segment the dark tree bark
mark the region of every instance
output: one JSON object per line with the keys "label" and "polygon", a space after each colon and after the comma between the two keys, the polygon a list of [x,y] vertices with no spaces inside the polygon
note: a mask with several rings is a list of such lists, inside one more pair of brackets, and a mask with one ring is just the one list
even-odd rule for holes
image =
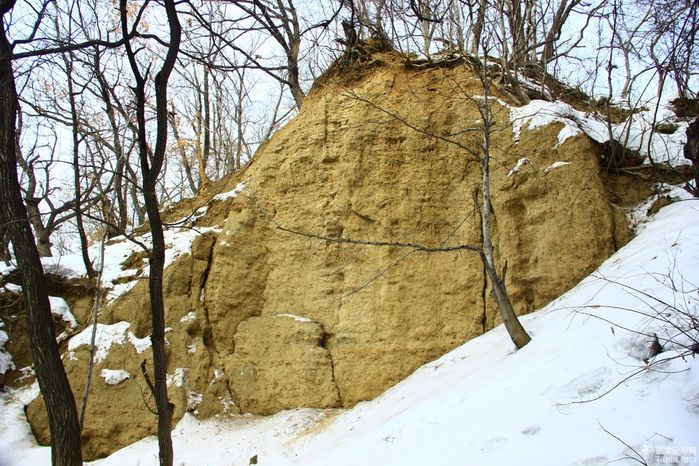
{"label": "dark tree bark", "polygon": [[[55,337],[54,329],[42,266],[23,202],[17,177],[16,136],[16,119],[18,104],[11,59],[12,50],[4,28],[0,26],[0,206],[0,223],[8,227],[21,275],[26,308],[28,329],[36,376],[45,402],[51,434],[52,465],[82,465],[80,442],[80,429],[75,402],[61,360]],[[4,17],[14,6],[14,0],[0,0],[0,16]]]}
{"label": "dark tree bark", "polygon": [[[171,434],[173,407],[168,398],[166,379],[167,369],[165,346],[164,302],[163,297],[163,279],[165,252],[163,228],[156,189],[157,181],[164,161],[167,142],[168,109],[167,104],[167,86],[170,75],[175,65],[181,38],[181,29],[174,0],[165,0],[164,4],[170,30],[168,48],[161,70],[155,75],[156,123],[156,142],[151,158],[149,154],[146,127],[146,80],[140,71],[135,52],[129,40],[125,45],[128,58],[136,83],[132,88],[135,93],[139,156],[141,166],[144,201],[152,236],[152,246],[149,257],[149,290],[152,326],[151,338],[153,354],[154,380],[150,387],[155,399],[158,417],[159,462],[161,466],[171,466],[173,462],[173,452]],[[127,0],[120,0],[121,27],[123,35],[127,37],[128,25]]]}
{"label": "dark tree bark", "polygon": [[39,204],[42,199],[31,196],[26,196],[24,200],[25,202],[25,207],[30,223],[34,226],[34,230],[37,249],[40,257],[53,257],[52,249],[53,244],[50,239],[55,230],[49,226],[45,226],[42,220]]}
{"label": "dark tree bark", "polygon": [[5,226],[4,222],[0,221],[0,244],[1,248],[0,253],[2,255],[2,259],[7,266],[11,265],[11,261],[12,259],[10,251],[10,244],[9,231]]}
{"label": "dark tree bark", "polygon": [[694,187],[687,183],[686,188],[688,192],[696,197],[699,197],[699,118],[696,118],[688,127],[686,131],[687,140],[683,150],[684,157],[692,162],[692,166],[694,178]]}

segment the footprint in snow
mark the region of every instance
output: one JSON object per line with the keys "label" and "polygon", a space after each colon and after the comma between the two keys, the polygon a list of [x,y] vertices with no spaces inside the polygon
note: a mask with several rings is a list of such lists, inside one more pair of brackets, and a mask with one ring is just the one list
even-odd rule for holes
{"label": "footprint in snow", "polygon": [[[611,369],[607,367],[600,367],[571,380],[560,388],[561,395],[568,398],[579,399],[588,399],[593,398],[598,395],[608,386],[611,379]],[[569,400],[559,400],[564,402]]]}
{"label": "footprint in snow", "polygon": [[523,429],[521,433],[524,435],[534,435],[541,431],[541,427],[539,426],[530,426]]}
{"label": "footprint in snow", "polygon": [[499,438],[495,438],[487,440],[484,446],[480,448],[480,452],[485,453],[489,453],[502,450],[503,445],[507,442],[507,438],[500,437]]}

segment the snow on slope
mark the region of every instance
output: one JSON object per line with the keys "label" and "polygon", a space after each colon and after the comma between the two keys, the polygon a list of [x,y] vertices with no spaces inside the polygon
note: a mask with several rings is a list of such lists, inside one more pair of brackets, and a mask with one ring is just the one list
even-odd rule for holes
{"label": "snow on slope", "polygon": [[[638,150],[643,157],[648,157],[648,143],[654,123],[654,118],[658,122],[676,122],[677,128],[673,134],[653,133],[650,148],[650,153],[656,163],[666,162],[675,165],[689,164],[690,162],[683,158],[683,147],[686,141],[687,121],[678,121],[669,104],[659,104],[657,115],[654,108],[636,113],[621,123],[611,125],[614,138],[632,150]],[[529,104],[519,107],[509,107],[514,139],[519,140],[522,128],[526,126],[531,130],[556,122],[564,124],[558,135],[556,147],[561,146],[567,138],[585,134],[602,144],[610,139],[607,124],[593,114],[576,110],[571,105],[558,101],[532,100]]]}
{"label": "snow on slope", "polygon": [[[535,465],[540,466],[638,464],[632,457],[650,464],[697,464],[699,417],[699,360],[692,356],[677,359],[678,349],[666,340],[675,333],[651,313],[668,311],[650,296],[695,314],[699,314],[699,200],[686,199],[662,209],[637,237],[571,291],[539,311],[521,319],[534,340],[517,353],[501,326],[423,367],[378,398],[342,412],[304,409],[283,412],[271,417],[238,416],[200,421],[187,414],[173,432],[176,465],[248,465],[250,458],[257,454],[258,464],[279,466],[406,465]],[[0,426],[0,449],[14,465],[35,465],[38,458],[48,459],[48,449],[32,445],[26,424],[21,421],[21,405],[6,395],[1,398],[4,422]],[[101,466],[157,464],[157,441],[149,437],[92,464]],[[667,348],[644,369],[649,332],[656,332]]]}

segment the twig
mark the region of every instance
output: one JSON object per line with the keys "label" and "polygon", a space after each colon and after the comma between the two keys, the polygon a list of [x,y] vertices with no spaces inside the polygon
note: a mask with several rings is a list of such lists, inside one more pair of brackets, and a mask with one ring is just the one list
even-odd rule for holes
{"label": "twig", "polygon": [[607,430],[598,420],[598,424],[603,431],[621,443],[633,452],[638,458],[627,455],[621,459],[628,459],[633,460],[643,465],[648,466],[648,464],[643,456],[635,449],[619,437]]}
{"label": "twig", "polygon": [[152,395],[155,396],[155,388],[151,380],[146,368],[146,361],[145,359],[141,362],[140,366],[144,379],[150,390]]}
{"label": "twig", "polygon": [[95,346],[97,327],[98,314],[101,303],[102,291],[102,277],[104,266],[105,244],[107,236],[107,230],[105,227],[100,243],[99,269],[95,278],[96,286],[93,306],[92,321],[92,330],[90,344],[89,348],[90,352],[90,356],[88,364],[86,385],[84,390],[79,421],[81,431],[84,427],[84,422],[93,375],[94,363],[94,358],[96,350]]}
{"label": "twig", "polygon": [[449,246],[428,246],[412,242],[397,242],[375,241],[347,238],[335,238],[308,232],[287,228],[275,222],[274,222],[278,230],[293,234],[307,237],[329,242],[341,244],[349,244],[385,247],[410,248],[416,251],[431,253],[444,252],[450,252],[466,250],[481,253],[481,249],[475,246],[462,244]]}
{"label": "twig", "polygon": [[[657,360],[654,361],[647,366],[644,366],[625,377],[617,383],[597,396],[586,400],[576,400],[564,403],[558,403],[557,406],[566,406],[578,404],[584,404],[596,401],[604,397],[629,380],[638,375],[649,370],[653,366],[660,363],[674,360],[679,358],[684,360],[685,357],[690,355],[693,351],[686,351],[670,358]],[[677,373],[687,371],[685,370],[672,372],[668,371],[663,371],[663,373]]]}

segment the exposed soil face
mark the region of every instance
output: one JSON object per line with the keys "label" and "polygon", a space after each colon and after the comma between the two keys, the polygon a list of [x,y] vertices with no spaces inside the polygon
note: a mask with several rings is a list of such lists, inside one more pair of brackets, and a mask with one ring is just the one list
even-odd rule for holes
{"label": "exposed soil face", "polygon": [[[395,54],[381,52],[358,74],[329,73],[308,95],[300,115],[279,131],[238,177],[214,185],[212,195],[227,191],[243,180],[246,189],[231,200],[210,200],[208,213],[196,220],[196,225],[221,227],[195,240],[191,253],[180,256],[166,271],[165,282],[169,373],[176,374],[170,386],[177,419],[188,409],[203,417],[222,413],[245,412],[268,414],[293,407],[347,407],[376,396],[422,365],[500,323],[478,254],[469,252],[425,253],[406,247],[355,244],[346,240],[392,243],[415,243],[427,246],[480,245],[481,170],[477,159],[482,143],[480,106],[483,94],[482,82],[465,65],[407,69]],[[582,135],[557,144],[558,124],[530,131],[526,127],[515,142],[504,95],[496,95],[502,101],[493,103],[491,161],[495,244],[501,269],[507,264],[507,285],[518,313],[532,312],[568,290],[632,237],[620,206],[640,200],[646,191],[636,180],[621,180],[600,169],[600,151]],[[149,402],[139,364],[148,357],[127,344],[113,346],[95,370],[125,368],[133,377],[115,386],[98,381],[93,390],[85,438],[87,459],[103,455],[155,431],[155,418],[146,408]],[[102,312],[101,323],[130,322],[134,337],[146,337],[149,332],[147,286],[144,280]],[[87,360],[86,348],[65,361],[76,394],[81,394]],[[47,436],[38,401],[28,408],[28,416],[40,439]],[[203,198],[176,206],[170,216],[181,218],[188,208],[200,207]],[[516,173],[509,172],[525,156],[530,162]]]}
{"label": "exposed soil face", "polygon": [[[480,123],[476,96],[484,94],[480,81],[465,67],[407,69],[392,54],[378,54],[369,70],[361,76],[330,75],[308,95],[302,113],[269,142],[247,170],[248,192],[233,200],[234,207],[214,249],[213,261],[206,288],[206,305],[221,366],[232,368],[237,357],[236,328],[248,319],[289,313],[310,319],[324,328],[324,346],[330,352],[335,380],[343,407],[375,396],[424,363],[500,322],[489,294],[478,255],[466,253],[424,254],[407,249],[332,243],[316,236],[387,242],[413,242],[427,245],[480,244],[480,168],[474,156],[481,144],[479,131],[463,131]],[[619,247],[617,236],[629,237],[623,214],[611,204],[600,174],[598,150],[584,137],[572,139],[557,148],[557,126],[523,133],[518,143],[513,140],[507,109],[496,104],[492,169],[497,243],[502,264],[508,261],[508,286],[519,312],[531,312],[567,290]],[[245,379],[230,382],[244,405],[268,413],[277,394],[245,389]],[[259,368],[280,355],[267,348],[266,356],[246,356],[249,364]],[[531,159],[531,166],[508,178],[508,172],[522,156]],[[224,276],[245,287],[221,286]],[[570,164],[549,170],[549,166],[561,160]],[[283,376],[271,386],[287,386]]]}

